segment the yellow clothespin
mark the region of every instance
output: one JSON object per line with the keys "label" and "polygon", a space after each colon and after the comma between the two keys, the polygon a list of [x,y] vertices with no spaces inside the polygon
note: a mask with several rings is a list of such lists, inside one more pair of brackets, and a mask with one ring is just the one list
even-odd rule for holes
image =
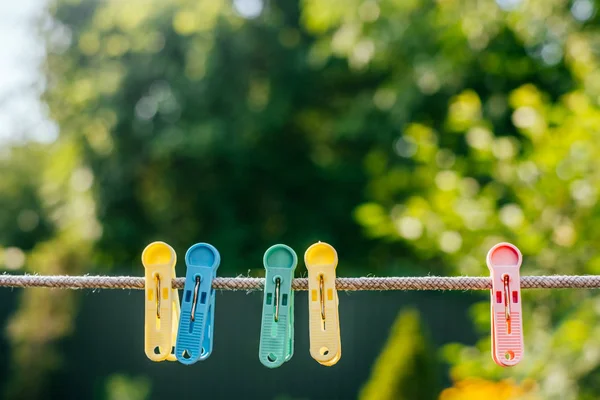
{"label": "yellow clothespin", "polygon": [[175,277],[176,254],[173,248],[164,242],[153,242],[144,249],[141,259],[145,269],[145,352],[148,358],[153,361],[176,361],[173,351],[176,341],[180,311],[179,296],[177,289],[172,289],[172,284]]}
{"label": "yellow clothespin", "polygon": [[338,311],[339,301],[335,285],[336,275],[335,271],[338,261],[337,251],[327,243],[318,242],[310,246],[305,253],[305,263],[308,271],[310,350],[311,356],[322,365],[329,366],[336,364],[341,357],[341,344]]}

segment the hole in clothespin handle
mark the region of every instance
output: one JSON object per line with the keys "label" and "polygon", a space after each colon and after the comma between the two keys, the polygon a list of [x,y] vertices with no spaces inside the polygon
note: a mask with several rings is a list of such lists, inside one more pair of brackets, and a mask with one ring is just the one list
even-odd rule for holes
{"label": "hole in clothespin handle", "polygon": [[495,266],[508,265],[506,266],[518,265],[520,257],[516,250],[512,247],[507,245],[502,245],[494,249],[490,256],[490,260]]}

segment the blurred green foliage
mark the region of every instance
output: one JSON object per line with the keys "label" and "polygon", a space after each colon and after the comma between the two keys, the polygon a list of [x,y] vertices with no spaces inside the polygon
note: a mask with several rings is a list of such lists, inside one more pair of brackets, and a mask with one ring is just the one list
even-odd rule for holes
{"label": "blurred green foliage", "polygon": [[114,374],[107,379],[105,396],[101,398],[108,400],[144,400],[148,399],[151,391],[151,384],[147,378],[141,377],[132,378],[119,374]]}
{"label": "blurred green foliage", "polygon": [[409,400],[414,399],[435,400],[440,392],[438,380],[438,365],[435,354],[421,325],[419,315],[416,310],[406,310],[400,312],[391,330],[387,343],[372,368],[371,376],[368,382],[362,389],[358,399],[363,400]]}
{"label": "blurred green foliage", "polygon": [[[600,62],[597,5],[589,0],[499,0],[495,2],[444,0],[304,0],[299,3],[282,1],[100,1],[54,0],[47,11],[52,18],[39,23],[47,42],[45,101],[61,132],[53,144],[16,146],[0,157],[0,252],[5,268],[45,274],[103,272],[112,267],[139,275],[138,257],[145,244],[158,238],[170,241],[180,253],[194,241],[209,240],[223,253],[222,274],[261,273],[261,252],[273,242],[285,242],[300,250],[317,239],[334,243],[344,264],[344,274],[487,274],[482,260],[490,246],[505,239],[519,245],[525,257],[523,274],[600,274],[598,189],[600,181]],[[496,369],[489,356],[489,319],[485,296],[471,313],[484,338],[475,348],[452,344],[443,351],[456,381],[473,375],[496,380],[506,376],[535,378],[545,399],[594,398],[600,371],[599,299],[586,290],[524,292],[527,358],[518,369]],[[50,291],[26,291],[7,331],[15,352],[12,390],[30,398],[42,392],[48,371],[61,363],[54,344],[71,331],[77,303],[75,295]],[[43,364],[34,356],[41,351],[49,355]]]}
{"label": "blurred green foliage", "polygon": [[478,400],[482,399],[491,400],[540,400],[541,398],[537,396],[535,384],[530,381],[525,382],[521,385],[517,385],[514,381],[507,379],[496,382],[484,380],[480,378],[468,378],[458,382],[452,387],[444,390],[440,395],[439,400]]}

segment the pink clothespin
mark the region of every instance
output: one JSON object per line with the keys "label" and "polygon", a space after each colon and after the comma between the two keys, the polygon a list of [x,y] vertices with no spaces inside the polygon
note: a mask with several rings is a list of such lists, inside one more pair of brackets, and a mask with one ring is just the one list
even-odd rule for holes
{"label": "pink clothespin", "polygon": [[504,367],[517,365],[521,360],[524,352],[520,282],[519,270],[522,262],[522,255],[517,247],[509,243],[499,243],[489,250],[486,261],[491,274],[492,281],[491,300],[492,351],[493,360],[499,365]]}

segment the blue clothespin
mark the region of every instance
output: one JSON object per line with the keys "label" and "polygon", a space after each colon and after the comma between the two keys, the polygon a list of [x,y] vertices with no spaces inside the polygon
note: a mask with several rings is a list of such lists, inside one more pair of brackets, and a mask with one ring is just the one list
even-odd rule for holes
{"label": "blue clothespin", "polygon": [[270,368],[278,367],[291,358],[293,354],[294,340],[294,293],[291,287],[295,269],[297,264],[297,256],[293,249],[283,244],[278,244],[269,248],[265,253],[263,261],[266,271],[262,318],[259,352],[259,358],[262,364]]}
{"label": "blue clothespin", "polygon": [[208,358],[212,351],[215,307],[215,290],[211,287],[220,263],[220,254],[212,245],[205,243],[199,243],[190,247],[186,253],[185,260],[187,267],[186,279],[184,288],[179,327],[175,350],[177,360],[184,364],[190,365],[198,361]]}

